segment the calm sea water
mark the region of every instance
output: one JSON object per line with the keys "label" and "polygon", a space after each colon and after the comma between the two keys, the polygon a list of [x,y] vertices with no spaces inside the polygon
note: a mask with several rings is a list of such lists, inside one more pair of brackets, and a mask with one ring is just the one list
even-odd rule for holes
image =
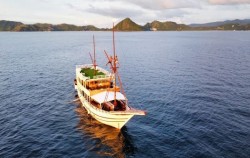
{"label": "calm sea water", "polygon": [[92,37],[93,33],[96,39],[97,59],[99,65],[105,67],[106,59],[103,51],[104,49],[111,53],[112,47],[112,32],[52,32],[0,33],[0,157],[152,157],[222,157],[229,158],[250,157],[250,32],[216,32],[116,32],[116,46],[120,64],[120,73],[130,105],[148,112],[147,116],[136,116],[120,131],[101,124],[91,118],[81,106],[80,102],[72,102],[75,98],[75,93],[73,85],[73,80],[75,76],[75,65],[90,63],[88,52],[93,51],[92,44]]}

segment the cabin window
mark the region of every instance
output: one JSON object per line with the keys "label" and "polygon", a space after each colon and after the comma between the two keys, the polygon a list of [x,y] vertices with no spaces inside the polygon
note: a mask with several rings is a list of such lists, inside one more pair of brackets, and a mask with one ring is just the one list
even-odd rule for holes
{"label": "cabin window", "polygon": [[91,104],[96,107],[99,108],[101,108],[101,105],[99,103],[92,99],[90,99]]}
{"label": "cabin window", "polygon": [[87,99],[87,96],[85,92],[84,95],[85,99]]}
{"label": "cabin window", "polygon": [[86,88],[89,89],[89,82],[86,82]]}

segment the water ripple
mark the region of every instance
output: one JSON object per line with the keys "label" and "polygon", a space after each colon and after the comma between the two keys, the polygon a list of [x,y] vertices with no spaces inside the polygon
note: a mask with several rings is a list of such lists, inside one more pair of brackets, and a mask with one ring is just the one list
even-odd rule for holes
{"label": "water ripple", "polygon": [[249,157],[250,153],[250,125],[250,75],[249,32],[238,32],[233,32],[121,32],[117,33],[117,52],[121,66],[119,70],[130,105],[140,109],[145,109],[148,114],[144,117],[136,116],[120,131],[99,123],[88,115],[79,102],[72,102],[75,98],[73,83],[76,64],[90,63],[88,52],[92,46],[92,34],[96,35],[97,62],[100,66],[105,67],[106,59],[103,53],[103,49],[112,52],[111,37],[110,32],[50,32],[18,33],[0,33],[1,44],[0,49],[0,125],[0,157],[152,157]]}

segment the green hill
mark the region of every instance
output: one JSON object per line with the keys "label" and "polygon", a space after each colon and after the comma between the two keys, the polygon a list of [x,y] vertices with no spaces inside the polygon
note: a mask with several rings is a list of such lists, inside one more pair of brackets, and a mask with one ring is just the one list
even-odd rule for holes
{"label": "green hill", "polygon": [[19,26],[24,24],[20,22],[18,22],[12,21],[0,20],[0,31],[12,31],[15,27]]}
{"label": "green hill", "polygon": [[225,24],[218,27],[217,28],[217,29],[226,30],[250,30],[250,24],[241,25],[241,24],[236,23],[232,23],[230,24]]}
{"label": "green hill", "polygon": [[104,31],[108,29],[104,29],[102,27],[101,29],[96,27],[92,25],[88,25],[86,26],[82,26],[82,30],[87,31]]}
{"label": "green hill", "polygon": [[24,31],[93,31],[108,30],[106,29],[100,29],[92,25],[83,26],[79,26],[67,24],[61,24],[55,25],[44,23],[38,23],[30,25],[21,23],[22,22],[18,22],[2,20],[0,22],[0,31],[13,31],[17,32]]}
{"label": "green hill", "polygon": [[186,30],[190,29],[190,27],[186,25],[182,24],[178,24],[174,22],[167,22],[169,21],[165,22],[154,21],[150,23],[146,23],[148,24],[144,25],[144,29],[146,30],[157,29],[159,31],[173,31],[182,30]]}
{"label": "green hill", "polygon": [[224,25],[229,24],[236,24],[245,25],[250,24],[250,19],[244,19],[242,20],[238,19],[234,19],[236,20],[232,20],[220,21],[207,23],[199,24],[191,24],[188,26],[195,27],[215,27]]}
{"label": "green hill", "polygon": [[54,31],[82,31],[83,30],[82,27],[73,25],[65,24],[60,24],[58,25],[53,25],[52,27]]}
{"label": "green hill", "polygon": [[114,28],[115,30],[120,31],[143,31],[143,27],[139,25],[134,22],[129,18],[127,18],[123,20],[117,24]]}
{"label": "green hill", "polygon": [[[117,31],[148,31],[152,30],[163,31],[182,31],[180,30],[189,31],[197,31],[202,30],[200,31],[211,30],[250,30],[250,19],[226,21],[222,22],[208,23],[203,25],[201,24],[191,24],[193,25],[178,24],[174,22],[168,21],[165,22],[155,21],[148,23],[143,26],[141,26],[132,21],[130,18],[126,18],[118,23],[114,28]],[[15,32],[23,31],[109,31],[112,29],[98,28],[92,25],[80,26],[73,25],[67,24],[61,24],[55,25],[44,23],[28,24],[24,24],[20,22],[1,20],[0,21],[0,31],[17,31]]]}
{"label": "green hill", "polygon": [[250,24],[245,24],[231,23],[227,23],[229,24],[218,25],[220,26],[206,27],[190,27],[190,30],[196,31],[197,30],[203,31],[210,30],[240,30],[244,31],[246,30],[250,30]]}

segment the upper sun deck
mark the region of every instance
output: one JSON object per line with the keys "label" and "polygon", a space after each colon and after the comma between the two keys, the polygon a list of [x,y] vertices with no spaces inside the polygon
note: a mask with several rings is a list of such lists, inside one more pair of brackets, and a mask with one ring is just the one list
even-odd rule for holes
{"label": "upper sun deck", "polygon": [[76,72],[77,76],[83,80],[100,80],[109,78],[110,80],[111,74],[111,73],[104,69],[100,67],[96,66],[96,70],[95,70],[93,65],[91,64],[87,64],[85,65],[76,65]]}

